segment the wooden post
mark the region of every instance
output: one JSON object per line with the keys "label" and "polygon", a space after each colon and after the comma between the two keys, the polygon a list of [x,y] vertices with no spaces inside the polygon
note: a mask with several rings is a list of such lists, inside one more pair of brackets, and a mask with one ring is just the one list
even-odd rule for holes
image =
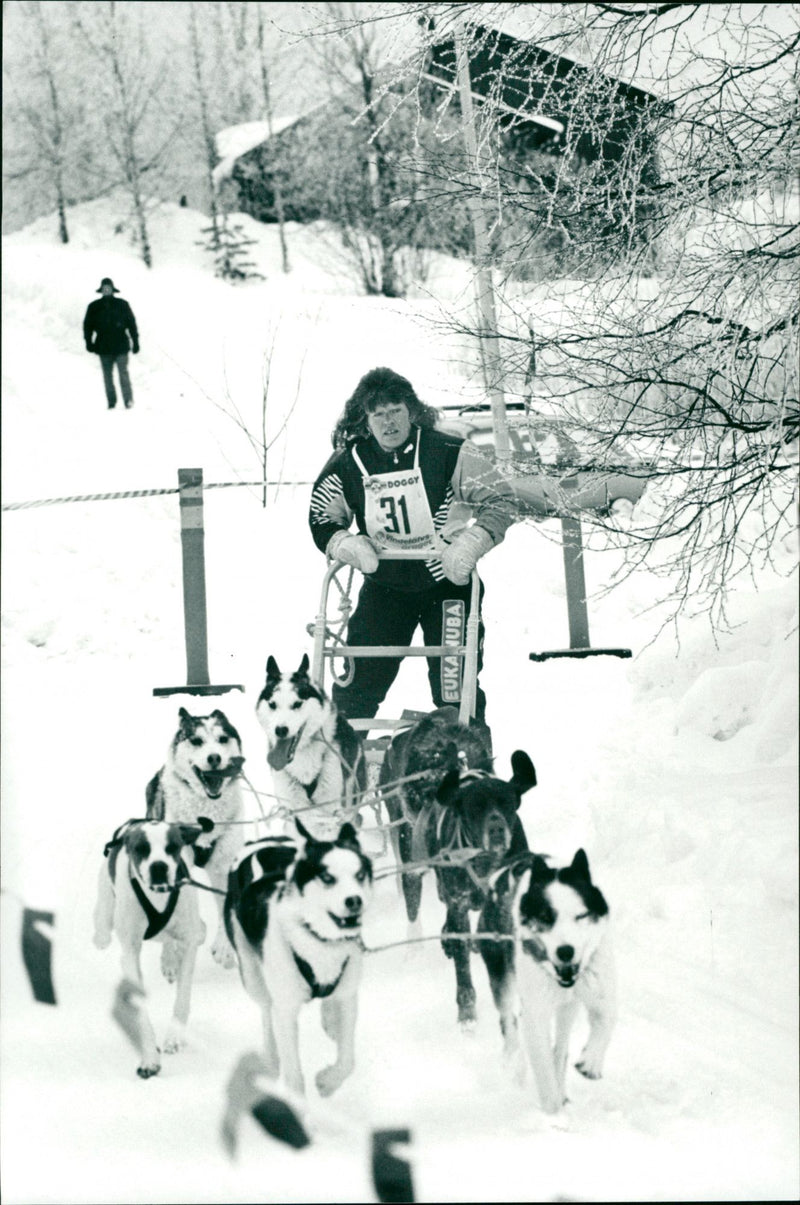
{"label": "wooden post", "polygon": [[457,22],[455,36],[457,59],[457,72],[463,132],[468,159],[474,166],[478,190],[477,195],[467,194],[473,228],[477,266],[476,286],[480,328],[480,340],[485,380],[491,403],[495,451],[498,461],[509,461],[510,453],[504,394],[501,386],[502,372],[497,345],[498,336],[488,236],[482,198],[483,185],[475,123],[468,55],[463,27]]}
{"label": "wooden post", "polygon": [[565,516],[561,518],[562,530],[562,540],[569,627],[570,650],[590,648],[582,540],[581,523],[579,517]]}
{"label": "wooden post", "polygon": [[187,670],[187,683],[201,686],[210,684],[207,649],[207,623],[204,545],[203,486],[203,469],[178,469],[180,500],[184,617]]}
{"label": "wooden post", "polygon": [[[577,512],[577,507],[565,498],[562,503],[564,509],[561,515],[563,560],[564,564],[569,632],[569,649],[528,654],[531,661],[542,661],[559,657],[585,657],[603,655],[610,655],[622,658],[631,658],[632,650],[624,648],[591,648],[588,623],[587,595],[584,570],[581,522]],[[575,476],[561,481],[561,489],[566,493],[577,491],[579,478]]]}
{"label": "wooden post", "polygon": [[178,469],[181,527],[184,627],[187,670],[187,682],[186,686],[155,688],[152,694],[159,696],[181,693],[204,695],[220,694],[234,689],[243,690],[241,685],[214,686],[210,682],[208,665],[203,506],[203,473],[201,468]]}
{"label": "wooden post", "polygon": [[583,558],[582,532],[580,519],[575,514],[566,514],[561,516],[563,558],[564,564],[569,630],[569,649],[528,654],[531,661],[544,661],[552,658],[569,657],[583,658],[592,656],[609,655],[621,658],[631,658],[632,650],[624,648],[592,648],[590,644],[585,580]]}

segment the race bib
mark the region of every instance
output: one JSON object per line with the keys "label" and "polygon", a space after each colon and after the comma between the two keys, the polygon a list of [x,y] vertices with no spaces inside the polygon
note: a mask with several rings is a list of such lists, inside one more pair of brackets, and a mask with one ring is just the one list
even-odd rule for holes
{"label": "race bib", "polygon": [[385,549],[434,550],[435,534],[431,513],[420,470],[414,468],[390,473],[376,474],[365,478],[365,523],[368,536],[380,547]]}

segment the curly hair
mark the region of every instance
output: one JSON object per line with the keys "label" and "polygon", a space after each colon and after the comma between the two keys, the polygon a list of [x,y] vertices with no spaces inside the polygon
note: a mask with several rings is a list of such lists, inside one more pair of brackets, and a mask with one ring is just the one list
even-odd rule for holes
{"label": "curly hair", "polygon": [[434,428],[438,418],[437,409],[420,401],[412,385],[406,378],[386,367],[380,367],[371,370],[362,377],[352,395],[345,404],[344,409],[332,433],[332,442],[335,449],[340,450],[358,439],[368,437],[367,416],[380,404],[403,403],[407,406],[411,422],[419,427]]}

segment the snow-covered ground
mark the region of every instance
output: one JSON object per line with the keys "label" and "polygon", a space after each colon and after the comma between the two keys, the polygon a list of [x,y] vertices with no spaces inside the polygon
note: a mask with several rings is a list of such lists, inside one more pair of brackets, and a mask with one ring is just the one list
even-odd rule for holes
{"label": "snow-covered ground", "polygon": [[[168,1061],[155,1081],[136,1078],[134,1051],[109,1014],[120,972],[116,949],[100,953],[91,944],[91,914],[103,844],[122,820],[142,814],[144,785],[163,759],[181,705],[201,713],[206,701],[151,693],[186,681],[177,496],[165,493],[9,511],[3,515],[2,1186],[6,1203],[373,1201],[367,1150],[374,1127],[408,1128],[416,1198],[429,1201],[632,1200],[790,1200],[798,1197],[797,896],[797,668],[796,535],[787,535],[774,549],[775,570],[737,589],[730,602],[731,631],[714,637],[702,617],[682,623],[679,647],[648,607],[663,585],[643,573],[589,604],[593,644],[632,647],[635,657],[531,662],[528,653],[567,645],[567,619],[558,523],[518,524],[484,561],[487,693],[498,768],[507,773],[516,747],[532,755],[541,785],[523,799],[522,816],[531,845],[560,860],[583,844],[613,911],[621,986],[621,1015],[601,1082],[569,1077],[570,1104],[556,1120],[541,1114],[532,1096],[503,1076],[498,1026],[481,965],[474,966],[480,1017],[472,1036],[457,1030],[453,971],[436,942],[376,952],[366,959],[354,1075],[329,1102],[309,1097],[310,1148],[292,1152],[243,1119],[239,1159],[229,1161],[218,1138],[227,1080],[239,1057],[260,1044],[259,1015],[237,979],[200,950],[188,1049]],[[432,403],[453,401],[474,382],[466,351],[429,323],[469,301],[463,277],[440,261],[418,298],[406,304],[359,297],[331,240],[318,230],[290,230],[291,276],[280,276],[276,231],[244,220],[265,280],[234,288],[214,279],[198,241],[204,217],[170,205],[153,215],[153,270],[137,261],[111,201],[97,201],[70,213],[71,244],[61,248],[51,219],[3,240],[3,502],[175,488],[178,467],[202,466],[206,482],[259,482],[262,468],[244,429],[259,433],[266,387],[270,487],[265,508],[256,484],[205,492],[206,558],[211,680],[245,687],[216,699],[243,734],[249,779],[258,792],[272,790],[254,709],[268,653],[292,669],[309,649],[324,565],[305,528],[309,484],[329,453],[332,424],[363,371],[384,363],[404,373]],[[137,314],[142,351],[130,360],[136,407],[106,411],[98,363],[83,350],[82,315],[103,275],[111,275]],[[52,911],[56,1007],[34,1003],[19,950],[24,907]],[[364,936],[371,947],[401,941],[407,932],[394,881],[382,879]],[[406,662],[385,712],[429,706],[422,663]],[[326,1061],[328,1046],[314,1005],[303,1018],[303,1052],[311,1073]],[[172,997],[148,948],[145,969],[157,1029],[165,1026]],[[596,594],[617,568],[615,553],[587,555],[588,589]],[[434,936],[443,917],[431,883],[425,886],[422,929]]]}

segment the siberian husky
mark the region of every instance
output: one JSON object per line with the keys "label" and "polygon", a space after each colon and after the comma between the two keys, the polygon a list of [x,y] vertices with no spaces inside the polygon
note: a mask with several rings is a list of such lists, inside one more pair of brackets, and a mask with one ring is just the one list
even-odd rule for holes
{"label": "siberian husky", "polygon": [[569,866],[560,869],[550,868],[543,857],[530,853],[499,873],[479,924],[483,930],[510,934],[514,943],[482,943],[482,952],[500,1018],[506,1055],[515,1063],[520,1051],[517,1016],[521,1030],[521,1048],[533,1074],[543,1110],[554,1114],[565,1104],[565,1084],[571,1030],[581,1003],[588,1012],[590,1034],[576,1067],[586,1078],[599,1079],[616,1019],[616,987],[606,899],[592,881],[587,856],[580,848]]}
{"label": "siberian husky", "polygon": [[355,1025],[362,958],[361,929],[363,913],[371,896],[372,864],[362,851],[352,824],[344,823],[333,841],[317,841],[297,819],[298,843],[281,836],[247,844],[230,873],[225,908],[226,930],[237,955],[243,986],[262,1011],[265,1057],[269,1075],[282,1076],[287,1088],[298,1094],[305,1092],[298,1043],[298,1015],[303,1005],[316,998],[321,999],[323,1029],[337,1043],[337,1061],[317,1074],[315,1083],[323,1096],[334,1092],[353,1070]]}
{"label": "siberian husky", "polygon": [[182,706],[179,710],[179,726],[169,748],[164,765],[146,786],[146,814],[149,819],[195,824],[202,815],[214,822],[214,828],[203,834],[193,847],[194,864],[206,871],[212,886],[218,891],[219,925],[212,949],[213,958],[224,967],[233,967],[235,959],[226,936],[222,915],[223,902],[229,868],[244,839],[243,820],[243,803],[238,779],[244,762],[239,734],[222,711],[216,710],[207,716],[192,716]]}
{"label": "siberian husky", "polygon": [[338,833],[343,813],[354,820],[368,782],[362,740],[322,689],[312,683],[308,677],[309,659],[305,654],[295,673],[281,673],[273,656],[268,657],[265,685],[256,703],[256,717],[267,735],[269,763],[278,802],[293,813],[302,813],[305,827],[320,839],[330,839]]}
{"label": "siberian husky", "polygon": [[[144,992],[140,955],[143,941],[155,938],[164,943],[161,962],[164,975],[171,982],[178,981],[172,1018],[163,1047],[170,1054],[183,1047],[197,950],[206,935],[194,889],[180,890],[190,876],[183,858],[201,834],[201,827],[152,821],[129,821],[118,828],[104,850],[107,860],[100,869],[97,901],[94,913],[94,943],[100,949],[107,948],[115,931],[121,947],[123,976]],[[153,1028],[144,1006],[139,1004],[139,1031],[142,1043],[141,1060],[137,1074],[146,1079],[160,1072],[160,1055]]]}

